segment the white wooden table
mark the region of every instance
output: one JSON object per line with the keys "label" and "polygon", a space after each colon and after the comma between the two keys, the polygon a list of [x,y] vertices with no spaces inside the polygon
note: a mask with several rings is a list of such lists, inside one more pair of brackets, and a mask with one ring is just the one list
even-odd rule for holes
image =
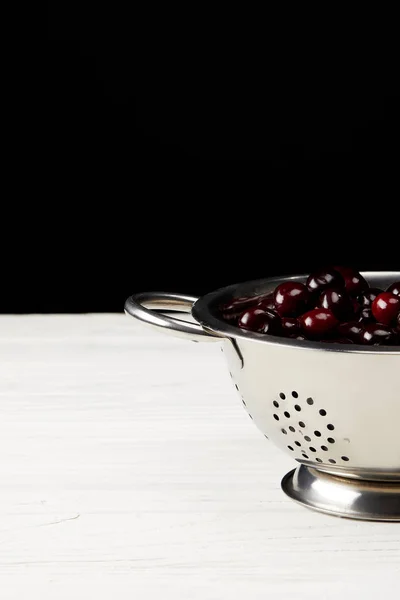
{"label": "white wooden table", "polygon": [[244,412],[217,344],[195,344],[151,332],[122,315],[36,316],[0,316],[0,600],[157,599],[170,600],[362,599],[379,598],[386,589],[395,599],[400,582],[400,525],[348,521],[313,513],[288,500],[280,490],[280,479],[294,464],[264,439]]}

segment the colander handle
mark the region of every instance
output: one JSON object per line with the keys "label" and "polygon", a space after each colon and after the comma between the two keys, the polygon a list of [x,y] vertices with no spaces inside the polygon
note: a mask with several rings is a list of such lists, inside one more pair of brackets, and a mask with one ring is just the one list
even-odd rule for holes
{"label": "colander handle", "polygon": [[164,310],[171,311],[186,312],[190,313],[193,305],[197,298],[188,295],[167,293],[163,292],[146,292],[133,295],[126,300],[124,308],[127,314],[156,329],[173,335],[194,341],[222,341],[223,337],[209,333],[198,324],[185,321],[156,312]]}

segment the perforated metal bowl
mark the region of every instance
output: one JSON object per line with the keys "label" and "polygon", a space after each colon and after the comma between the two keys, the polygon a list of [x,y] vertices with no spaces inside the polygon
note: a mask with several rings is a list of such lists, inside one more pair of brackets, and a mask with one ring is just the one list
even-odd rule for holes
{"label": "perforated metal bowl", "polygon": [[[161,293],[143,293],[128,298],[124,307],[128,314],[154,327],[197,341],[219,341],[227,359],[231,376],[244,407],[264,436],[302,465],[282,479],[283,490],[295,500],[319,511],[353,518],[400,521],[400,348],[305,342],[244,331],[222,320],[217,307],[233,297],[251,296],[269,292],[285,280],[305,281],[304,275],[253,281],[226,287],[197,299],[189,296]],[[400,272],[370,273],[362,273],[372,286],[386,289],[391,283],[400,280]],[[163,315],[147,308],[191,311],[198,325]]]}

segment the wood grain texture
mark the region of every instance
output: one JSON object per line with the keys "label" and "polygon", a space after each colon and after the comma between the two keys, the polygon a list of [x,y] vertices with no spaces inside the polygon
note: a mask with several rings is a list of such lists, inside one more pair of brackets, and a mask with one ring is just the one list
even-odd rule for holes
{"label": "wood grain texture", "polygon": [[0,316],[0,593],[2,600],[74,600],[82,598],[111,599],[215,600],[250,599],[373,599],[385,589],[396,589],[400,581],[400,524],[363,523],[343,520],[311,512],[288,500],[280,490],[280,479],[294,464],[265,440],[248,417],[232,385],[218,344],[195,344],[151,332],[122,315],[83,315],[75,316]]}

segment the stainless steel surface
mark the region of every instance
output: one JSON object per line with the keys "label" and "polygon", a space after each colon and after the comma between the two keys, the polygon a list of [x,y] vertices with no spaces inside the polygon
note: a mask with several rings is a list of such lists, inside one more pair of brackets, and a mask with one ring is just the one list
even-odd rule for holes
{"label": "stainless steel surface", "polygon": [[301,466],[286,475],[282,481],[282,489],[290,498],[307,507],[317,511],[346,518],[379,521],[400,521],[400,484],[385,482],[370,482],[358,480],[351,480],[322,473],[316,469]]}
{"label": "stainless steel surface", "polygon": [[162,329],[166,333],[168,333],[194,341],[220,341],[222,337],[207,332],[199,325],[154,312],[163,310],[170,311],[186,312],[190,313],[193,305],[198,298],[186,295],[161,292],[150,292],[148,293],[140,293],[130,297],[126,300],[124,308],[126,313],[144,323],[158,330]]}
{"label": "stainless steel surface", "polygon": [[[202,330],[177,320],[158,316],[140,307],[141,301],[156,306],[181,307],[188,309],[193,298],[182,296],[140,294],[129,299],[125,307],[129,314],[156,327],[188,338],[220,340],[226,357],[233,382],[245,409],[264,436],[299,463],[331,476],[360,481],[400,482],[400,347],[372,347],[299,341],[242,331],[219,318],[218,306],[232,297],[255,295],[269,291],[284,280],[304,281],[305,276],[276,278],[250,282],[217,290],[197,300],[192,309],[193,316],[202,326]],[[363,273],[372,286],[386,288],[395,281],[400,280],[400,272]]]}

